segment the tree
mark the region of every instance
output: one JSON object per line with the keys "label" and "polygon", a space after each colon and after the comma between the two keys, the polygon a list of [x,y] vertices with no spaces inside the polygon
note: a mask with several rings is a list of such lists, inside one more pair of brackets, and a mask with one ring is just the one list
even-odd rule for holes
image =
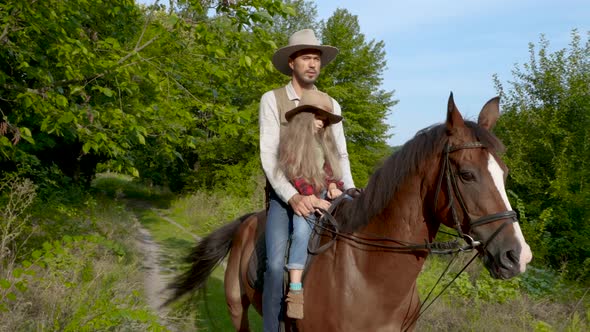
{"label": "tree", "polygon": [[583,43],[578,32],[573,30],[570,48],[550,53],[548,40],[541,36],[538,53],[534,44],[529,44],[530,62],[513,71],[514,80],[509,91],[505,91],[496,76],[496,84],[503,101],[504,114],[501,118],[496,132],[507,146],[506,162],[511,169],[509,184],[526,208],[527,214],[526,223],[522,226],[531,238],[536,260],[562,270],[570,277],[585,280],[590,280],[590,89],[590,38]]}
{"label": "tree", "polygon": [[385,91],[381,89],[383,71],[386,67],[384,45],[382,41],[366,41],[365,36],[361,33],[357,16],[350,14],[346,9],[337,9],[324,25],[321,34],[323,43],[334,46],[339,48],[340,52],[334,61],[324,69],[319,81],[318,85],[341,103],[344,119],[344,125],[354,178],[358,185],[363,185],[368,179],[374,168],[390,150],[386,143],[388,126],[385,122],[385,118],[397,101],[393,99],[394,91]]}
{"label": "tree", "polygon": [[[179,95],[176,106],[191,113],[194,120],[186,124],[188,132],[194,137],[194,147],[179,147],[179,152],[182,157],[177,163],[170,165],[168,179],[182,178],[182,185],[189,184],[190,188],[210,188],[218,186],[232,192],[243,194],[252,192],[257,185],[253,177],[260,172],[257,137],[258,101],[267,87],[265,83],[272,66],[266,52],[276,46],[265,27],[271,25],[271,15],[280,16],[290,12],[286,6],[277,1],[266,1],[264,7],[257,11],[247,6],[247,13],[234,6],[223,7],[210,17],[196,15],[190,10],[182,9],[178,14],[184,19],[186,32],[182,42],[182,51],[169,53],[164,60],[166,64],[160,65],[187,93]],[[143,157],[152,161],[154,153],[147,150]],[[157,166],[149,173],[157,176],[162,174]]]}
{"label": "tree", "polygon": [[[55,164],[68,176],[76,179],[84,171],[81,167],[85,162],[96,165],[97,159],[110,154],[115,156],[121,147],[112,133],[107,133],[110,120],[122,121],[125,129],[118,134],[138,137],[143,134],[141,128],[123,119],[115,112],[106,117],[105,110],[118,108],[113,102],[120,91],[113,89],[115,81],[133,72],[133,58],[141,44],[126,51],[123,45],[127,46],[140,28],[140,13],[133,1],[111,1],[93,4],[83,1],[12,1],[4,2],[0,11],[2,26],[0,61],[1,126],[8,129],[0,132],[0,157],[4,170],[13,170],[42,165],[49,167]],[[92,149],[96,153],[88,154]]]}
{"label": "tree", "polygon": [[[269,19],[284,10],[284,6],[277,0],[222,1],[217,4],[217,12],[229,22],[226,34],[206,16],[206,6],[212,2],[182,2],[184,12],[165,13],[157,6],[143,11],[131,0],[108,0],[95,3],[82,0],[29,1],[7,1],[0,5],[0,44],[0,95],[0,161],[2,170],[35,175],[40,182],[53,172],[60,178],[62,173],[75,180],[90,180],[98,162],[106,162],[117,170],[137,175],[167,165],[175,168],[182,159],[182,149],[195,148],[199,132],[193,127],[195,112],[198,120],[210,112],[233,113],[231,109],[218,106],[210,93],[214,84],[223,81],[227,86],[230,76],[225,68],[227,61],[237,58],[226,59],[224,49],[216,46],[219,36],[238,47],[239,36],[246,28]],[[169,61],[181,59],[182,55],[196,55],[191,68],[183,67],[186,63]],[[237,63],[250,68],[252,60],[244,57]]]}

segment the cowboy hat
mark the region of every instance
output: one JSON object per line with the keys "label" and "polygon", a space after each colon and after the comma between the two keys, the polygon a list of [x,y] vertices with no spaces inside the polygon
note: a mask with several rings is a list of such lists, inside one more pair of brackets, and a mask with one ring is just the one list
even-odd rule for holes
{"label": "cowboy hat", "polygon": [[285,113],[285,119],[289,122],[298,113],[306,111],[326,116],[329,124],[334,124],[340,122],[343,118],[342,116],[334,114],[333,110],[331,97],[325,93],[317,90],[304,90],[300,99],[299,105]]}
{"label": "cowboy hat", "polygon": [[311,29],[305,29],[296,32],[290,37],[288,45],[277,50],[272,57],[272,63],[278,71],[286,75],[291,75],[292,71],[288,64],[288,60],[291,55],[301,50],[308,49],[315,49],[321,51],[321,67],[323,67],[329,63],[335,58],[339,51],[336,47],[325,45],[320,45],[320,43]]}

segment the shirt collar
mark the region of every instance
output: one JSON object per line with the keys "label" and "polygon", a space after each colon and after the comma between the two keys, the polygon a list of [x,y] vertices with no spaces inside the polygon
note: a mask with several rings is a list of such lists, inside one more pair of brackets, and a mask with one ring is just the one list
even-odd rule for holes
{"label": "shirt collar", "polygon": [[[287,83],[286,89],[287,95],[290,101],[295,101],[293,100],[299,101],[300,99],[300,98],[296,93],[292,84],[292,81],[289,81],[288,85]],[[317,91],[317,87],[314,85],[313,89]]]}

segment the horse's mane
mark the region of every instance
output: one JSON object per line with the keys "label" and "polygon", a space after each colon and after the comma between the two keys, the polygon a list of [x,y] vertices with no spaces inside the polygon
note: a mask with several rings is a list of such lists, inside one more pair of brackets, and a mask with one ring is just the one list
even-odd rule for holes
{"label": "horse's mane", "polygon": [[[363,193],[354,200],[344,203],[340,208],[337,217],[339,224],[343,232],[352,232],[368,224],[370,220],[388,206],[394,195],[407,177],[418,172],[424,173],[424,167],[431,167],[435,165],[425,165],[424,161],[442,153],[444,146],[448,141],[447,128],[445,124],[438,124],[421,130],[410,140],[383,162],[382,166],[373,173]],[[492,133],[471,121],[465,121],[465,125],[470,129],[476,140],[480,141],[492,154],[504,152],[504,146]]]}

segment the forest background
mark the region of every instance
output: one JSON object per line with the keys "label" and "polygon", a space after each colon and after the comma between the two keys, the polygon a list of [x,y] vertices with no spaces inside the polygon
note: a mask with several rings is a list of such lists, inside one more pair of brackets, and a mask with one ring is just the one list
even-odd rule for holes
{"label": "forest background", "polygon": [[[100,202],[94,180],[102,173],[111,172],[128,175],[147,188],[166,188],[174,198],[200,193],[218,193],[239,198],[260,197],[265,182],[258,156],[258,101],[264,92],[285,84],[288,79],[275,71],[270,61],[274,49],[287,44],[288,35],[303,28],[313,28],[323,43],[339,47],[340,55],[323,70],[317,85],[341,103],[353,176],[358,187],[364,186],[374,169],[397,148],[386,145],[389,128],[384,119],[396,106],[395,92],[380,88],[386,61],[383,41],[368,40],[360,31],[357,17],[340,8],[326,21],[318,20],[313,1],[246,0],[242,1],[172,1],[147,7],[128,0],[6,1],[0,4],[0,173],[2,238],[0,244],[2,300],[0,309],[11,313],[33,284],[32,271],[64,267],[52,260],[57,256],[55,246],[105,247],[120,258],[125,256],[114,233],[85,215]],[[587,297],[590,281],[590,34],[573,30],[569,48],[548,52],[550,41],[543,38],[530,46],[530,62],[514,69],[512,81],[506,86],[495,79],[503,113],[495,132],[508,148],[503,158],[511,169],[507,182],[513,207],[519,207],[522,229],[535,255],[531,271],[518,288],[541,297],[555,290],[555,279],[576,285],[572,312],[581,312],[582,321],[588,322]],[[92,267],[80,272],[83,278],[92,278]]]}

